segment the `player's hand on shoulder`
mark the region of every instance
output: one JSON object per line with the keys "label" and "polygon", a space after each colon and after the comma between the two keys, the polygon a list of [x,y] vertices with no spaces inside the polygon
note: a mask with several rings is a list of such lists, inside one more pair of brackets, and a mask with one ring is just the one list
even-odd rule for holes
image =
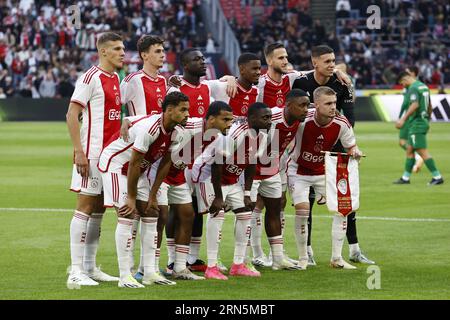
{"label": "player's hand on shoulder", "polygon": [[168,80],[169,87],[173,87],[178,88],[182,85],[182,81],[180,76],[176,75],[172,75]]}
{"label": "player's hand on shoulder", "polygon": [[226,92],[229,97],[232,98],[236,95],[237,91],[237,81],[235,77],[233,76],[225,76],[220,79],[221,81],[225,80],[227,83],[227,87]]}
{"label": "player's hand on shoulder", "polygon": [[351,80],[349,76],[344,72],[340,70],[335,70],[335,73],[339,81],[343,84],[349,87],[353,85]]}
{"label": "player's hand on shoulder", "polygon": [[88,160],[84,152],[82,151],[75,151],[74,156],[74,162],[76,166],[77,172],[78,173],[84,178],[88,178],[89,174],[89,169]]}

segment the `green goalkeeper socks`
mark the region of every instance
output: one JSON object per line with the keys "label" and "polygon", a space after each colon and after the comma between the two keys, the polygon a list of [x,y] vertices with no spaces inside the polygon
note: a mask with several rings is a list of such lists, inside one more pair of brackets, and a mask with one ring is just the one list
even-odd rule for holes
{"label": "green goalkeeper socks", "polygon": [[433,177],[439,177],[441,176],[439,171],[436,166],[433,158],[430,158],[424,161],[424,162],[429,171],[431,172]]}

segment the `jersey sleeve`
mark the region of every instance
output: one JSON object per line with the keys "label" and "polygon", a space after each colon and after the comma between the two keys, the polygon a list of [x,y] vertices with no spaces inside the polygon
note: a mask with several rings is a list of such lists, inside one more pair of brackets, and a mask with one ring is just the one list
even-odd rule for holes
{"label": "jersey sleeve", "polygon": [[297,78],[303,76],[305,72],[294,70],[293,71],[288,73],[287,75],[289,79],[290,88],[292,89],[294,83]]}
{"label": "jersey sleeve", "polygon": [[[409,90],[409,98],[410,104],[414,103],[419,101],[419,90],[415,87],[411,87]],[[409,106],[408,107],[409,109]]]}
{"label": "jersey sleeve", "polygon": [[136,136],[132,149],[138,152],[146,154],[148,150],[151,145],[157,138],[159,136],[160,130],[156,130],[156,131],[153,135],[148,132],[146,132],[144,127],[142,127],[137,133],[136,131]]}
{"label": "jersey sleeve", "polygon": [[132,100],[133,100],[136,94],[136,80],[135,82],[133,77],[131,80],[127,82],[124,80],[120,83],[121,101],[122,104],[126,104]]}
{"label": "jersey sleeve", "polygon": [[342,127],[341,125],[340,139],[341,143],[344,148],[348,149],[356,145],[356,139],[352,128],[347,126],[348,125],[343,125]]}
{"label": "jersey sleeve", "polygon": [[261,76],[259,79],[257,87],[258,92],[256,100],[258,102],[263,102],[264,96],[264,89],[266,82],[265,77]]}
{"label": "jersey sleeve", "polygon": [[73,102],[78,104],[85,108],[87,105],[92,96],[94,90],[93,89],[95,85],[95,81],[91,79],[90,83],[85,83],[84,78],[85,80],[85,76],[83,75],[77,80],[74,91],[70,100],[70,102]]}
{"label": "jersey sleeve", "polygon": [[181,92],[179,88],[171,86],[171,88],[170,86],[167,92],[167,94],[169,94],[173,92]]}
{"label": "jersey sleeve", "polygon": [[355,123],[354,106],[353,88],[345,85],[342,85],[343,89],[343,93],[338,102],[338,106],[340,106],[342,111],[344,115],[353,127]]}
{"label": "jersey sleeve", "polygon": [[210,93],[211,100],[225,101],[229,101],[229,97],[226,93],[227,86],[227,82],[226,81],[214,80],[205,80],[204,83],[208,86]]}

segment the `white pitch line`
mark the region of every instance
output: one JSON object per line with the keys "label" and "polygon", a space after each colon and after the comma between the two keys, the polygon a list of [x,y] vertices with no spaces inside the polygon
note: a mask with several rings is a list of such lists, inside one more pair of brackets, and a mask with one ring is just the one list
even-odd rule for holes
{"label": "white pitch line", "polygon": [[[444,219],[422,218],[409,218],[387,217],[379,217],[375,216],[371,217],[365,216],[361,216],[357,215],[357,219],[366,220],[389,221],[412,222],[450,222],[450,219]],[[71,209],[43,208],[0,208],[0,212],[3,211],[13,211],[34,212],[72,212],[75,210]],[[314,218],[325,218],[329,219],[333,217],[332,215],[315,215]],[[295,215],[290,214],[286,214],[285,216],[294,217]]]}

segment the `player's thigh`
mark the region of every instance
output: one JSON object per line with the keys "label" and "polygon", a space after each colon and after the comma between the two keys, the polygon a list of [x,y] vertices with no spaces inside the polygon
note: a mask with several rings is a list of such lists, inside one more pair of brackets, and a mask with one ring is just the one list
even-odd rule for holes
{"label": "player's thigh", "polygon": [[408,144],[410,144],[413,148],[414,150],[423,149],[427,149],[427,146],[426,133],[410,133],[408,139]]}
{"label": "player's thigh", "polygon": [[102,194],[103,185],[101,173],[97,166],[99,160],[89,160],[89,174],[87,178],[82,177],[77,171],[75,163],[73,166],[71,185],[70,190],[78,193],[90,196],[96,196]]}
{"label": "player's thigh", "polygon": [[189,187],[187,183],[184,183],[184,184],[176,186],[170,186],[170,187],[168,191],[168,201],[169,205],[191,204],[192,202],[191,192]]}
{"label": "player's thigh", "polygon": [[208,212],[213,200],[214,200],[215,196],[214,189],[212,183],[209,181],[205,181],[203,182],[199,182],[195,184],[195,189],[198,207],[198,212],[200,213],[204,213]]}
{"label": "player's thigh", "polygon": [[307,202],[309,201],[309,195],[310,187],[313,185],[312,176],[289,175],[288,180],[288,186],[294,206],[297,204]]}

